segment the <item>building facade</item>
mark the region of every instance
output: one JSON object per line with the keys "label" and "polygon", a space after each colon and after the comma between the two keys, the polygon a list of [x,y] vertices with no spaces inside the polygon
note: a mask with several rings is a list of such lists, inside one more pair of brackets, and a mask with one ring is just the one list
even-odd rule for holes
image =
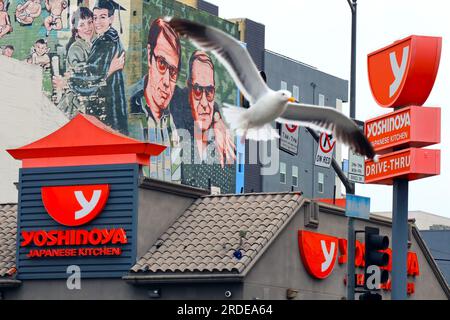
{"label": "building facade", "polygon": [[[4,299],[18,300],[25,299],[250,299],[342,299],[346,297],[346,263],[354,263],[358,274],[363,273],[364,249],[359,250],[354,261],[347,261],[347,219],[342,208],[313,201],[296,192],[257,193],[236,195],[209,195],[211,191],[144,177],[142,168],[153,158],[165,150],[163,146],[131,139],[113,131],[92,116],[78,115],[66,125],[48,136],[20,148],[7,150],[14,158],[22,161],[18,186],[19,204],[0,204],[0,296]],[[449,299],[450,290],[416,227],[411,225],[408,258],[408,299]],[[391,220],[373,216],[368,220],[356,220],[355,228],[362,229],[366,226],[379,227],[380,233],[391,237]],[[380,292],[385,300],[390,298],[391,288],[389,281]],[[78,133],[77,143],[67,138]],[[363,239],[359,236],[357,246],[363,248]],[[390,261],[395,253],[388,249]]]}
{"label": "building facade", "polygon": [[[333,169],[316,166],[315,161],[318,145],[306,128],[300,127],[293,132],[296,137],[297,143],[293,145],[293,149],[283,148],[283,136],[279,143],[279,156],[280,170],[279,175],[262,177],[263,190],[283,191],[296,190],[301,191],[309,198],[333,198],[335,185],[339,188],[336,193],[340,198],[340,183],[335,183],[336,175]],[[313,67],[273,52],[265,50],[265,70],[269,87],[273,89],[286,89],[292,92],[296,100],[309,104],[319,105],[342,109],[342,103],[348,101],[348,81],[332,76]],[[335,155],[341,147],[337,144],[333,153],[339,164],[341,160]],[[282,130],[284,125],[277,125]]]}
{"label": "building facade", "polygon": [[[340,108],[340,103],[347,101],[347,82],[279,54],[265,50],[265,25],[248,19],[225,20],[218,17],[219,8],[203,0],[193,1],[142,1],[118,0],[124,10],[114,12],[111,26],[106,35],[95,34],[86,47],[85,60],[79,67],[72,64],[74,48],[84,48],[76,27],[81,12],[92,18],[97,1],[89,0],[71,2],[69,7],[63,9],[57,24],[45,24],[59,8],[36,7],[35,19],[22,19],[23,12],[18,1],[10,0],[6,9],[11,18],[12,31],[0,39],[0,48],[15,47],[11,58],[1,57],[1,98],[9,107],[0,111],[5,122],[1,130],[12,132],[12,125],[24,132],[49,132],[70,119],[79,111],[96,116],[106,124],[132,137],[169,145],[164,154],[154,159],[145,174],[150,177],[205,188],[215,187],[223,193],[282,191],[297,190],[312,198],[332,198],[336,187],[336,195],[340,197],[340,186],[332,169],[325,169],[314,166],[314,159],[318,146],[303,128],[296,129],[297,151],[295,155],[281,148],[270,161],[272,168],[266,170],[268,147],[262,143],[252,148],[251,142],[240,143],[240,139],[235,139],[236,150],[224,156],[225,160],[236,159],[223,166],[218,155],[225,149],[227,137],[223,130],[226,126],[220,114],[223,101],[237,105],[245,104],[224,68],[212,56],[215,78],[215,95],[211,127],[212,165],[206,165],[207,157],[200,163],[195,162],[194,155],[188,162],[185,151],[179,144],[179,137],[185,128],[191,136],[194,127],[188,101],[189,90],[187,84],[191,72],[187,64],[195,48],[187,41],[181,41],[180,65],[174,90],[167,95],[172,99],[167,108],[170,127],[155,128],[146,105],[142,103],[140,94],[150,87],[147,80],[150,71],[148,46],[150,26],[158,18],[169,14],[191,19],[217,27],[242,41],[260,70],[265,72],[268,85],[273,89],[287,88],[303,102]],[[112,62],[105,50],[109,36],[126,56],[123,69],[115,72],[108,78],[105,73]],[[14,184],[18,178],[7,173],[15,170],[5,170],[9,180],[3,183],[2,202],[16,202]],[[16,147],[24,143],[16,134],[12,134],[5,147]],[[2,168],[17,168],[17,163],[1,154]],[[66,77],[64,88],[54,83],[54,77]],[[27,95],[20,96],[21,84],[27,82]],[[114,102],[105,102],[117,93]],[[111,83],[119,83],[121,87],[113,88]],[[336,147],[338,162],[340,147]],[[27,130],[38,126],[38,130]],[[89,48],[94,48],[92,55]]]}

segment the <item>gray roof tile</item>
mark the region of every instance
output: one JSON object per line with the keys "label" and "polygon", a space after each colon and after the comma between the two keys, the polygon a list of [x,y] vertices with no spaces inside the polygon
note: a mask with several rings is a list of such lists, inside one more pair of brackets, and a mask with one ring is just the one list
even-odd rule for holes
{"label": "gray roof tile", "polygon": [[[166,273],[177,272],[242,272],[268,244],[271,239],[284,224],[288,218],[295,214],[301,204],[302,199],[299,193],[285,193],[275,194],[266,194],[232,195],[208,196],[199,198],[173,223],[161,237],[159,241],[162,245],[158,248],[154,246],[131,268],[131,272],[140,273],[162,272]],[[234,251],[239,248],[241,230],[248,232],[242,243],[241,250],[243,257],[239,260],[233,256]]]}
{"label": "gray roof tile", "polygon": [[15,272],[16,245],[17,223],[17,204],[0,204],[0,278],[5,277],[12,276]]}

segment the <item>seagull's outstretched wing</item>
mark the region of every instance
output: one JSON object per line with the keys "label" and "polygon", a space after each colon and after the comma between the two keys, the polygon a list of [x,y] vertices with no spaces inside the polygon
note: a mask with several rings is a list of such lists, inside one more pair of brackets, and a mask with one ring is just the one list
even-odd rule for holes
{"label": "seagull's outstretched wing", "polygon": [[221,30],[194,22],[187,20],[175,18],[167,18],[171,27],[181,35],[187,37],[198,47],[202,50],[207,50],[212,51],[228,71],[233,79],[248,101],[253,104],[262,96],[266,93],[269,89],[259,74],[258,70],[248,52],[238,41]]}
{"label": "seagull's outstretched wing", "polygon": [[277,120],[278,122],[285,123],[295,124],[308,127],[322,131],[332,131],[336,138],[348,146],[357,153],[364,155],[371,159],[375,158],[375,153],[373,147],[364,134],[352,120],[340,112],[332,108],[326,107],[320,107],[311,105],[296,103],[288,103],[286,110]]}

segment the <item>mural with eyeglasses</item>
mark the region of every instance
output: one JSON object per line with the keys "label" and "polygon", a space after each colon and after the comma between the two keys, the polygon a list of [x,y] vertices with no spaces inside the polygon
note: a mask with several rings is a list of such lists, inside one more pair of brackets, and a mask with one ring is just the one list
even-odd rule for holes
{"label": "mural with eyeglasses", "polygon": [[187,40],[180,38],[164,20],[164,16],[176,16],[212,25],[234,36],[238,36],[237,26],[230,22],[172,0],[0,0],[0,54],[41,68],[43,75],[43,91],[62,112],[70,119],[80,112],[96,116],[101,121],[124,134],[143,140],[163,144],[168,147],[162,155],[151,160],[150,166],[144,169],[144,174],[150,177],[205,188],[216,185],[224,192],[234,193],[236,172],[236,139],[230,133],[221,113],[222,103],[238,104],[239,96],[234,82],[220,63],[208,53],[199,51]]}
{"label": "mural with eyeglasses", "polygon": [[144,4],[144,27],[142,31],[143,46],[143,76],[131,89],[129,125],[130,134],[141,139],[164,144],[168,147],[162,155],[152,159],[147,174],[152,177],[205,188],[211,185],[220,187],[222,192],[235,192],[235,171],[236,149],[235,140],[222,117],[221,110],[223,102],[234,103],[238,100],[238,92],[233,81],[221,64],[209,53],[197,50],[188,40],[182,39],[164,20],[164,16],[173,15],[208,23],[219,27],[237,37],[236,28],[227,29],[232,23],[223,24],[223,20],[199,11],[178,11],[175,4],[173,11],[151,3]]}

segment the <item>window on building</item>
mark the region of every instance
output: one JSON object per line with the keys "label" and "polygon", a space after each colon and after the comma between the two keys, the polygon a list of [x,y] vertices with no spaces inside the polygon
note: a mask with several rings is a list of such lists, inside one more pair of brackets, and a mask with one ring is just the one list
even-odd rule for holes
{"label": "window on building", "polygon": [[287,82],[283,81],[281,81],[280,89],[283,90],[287,90]]}
{"label": "window on building", "polygon": [[286,184],[286,163],[280,162],[280,183],[285,184]]}
{"label": "window on building", "polygon": [[324,174],[320,172],[318,174],[318,192],[320,193],[324,193]]}
{"label": "window on building", "polygon": [[318,105],[321,106],[325,106],[325,96],[322,94],[320,94],[318,95],[319,101]]}
{"label": "window on building", "polygon": [[293,87],[293,97],[297,100],[295,101],[300,101],[299,94],[299,87],[295,85]]}
{"label": "window on building", "polygon": [[238,155],[238,173],[243,173],[244,165],[243,157],[244,159],[244,157],[242,152],[239,152]]}
{"label": "window on building", "polygon": [[296,166],[292,166],[292,184],[294,187],[298,187],[298,167]]}

